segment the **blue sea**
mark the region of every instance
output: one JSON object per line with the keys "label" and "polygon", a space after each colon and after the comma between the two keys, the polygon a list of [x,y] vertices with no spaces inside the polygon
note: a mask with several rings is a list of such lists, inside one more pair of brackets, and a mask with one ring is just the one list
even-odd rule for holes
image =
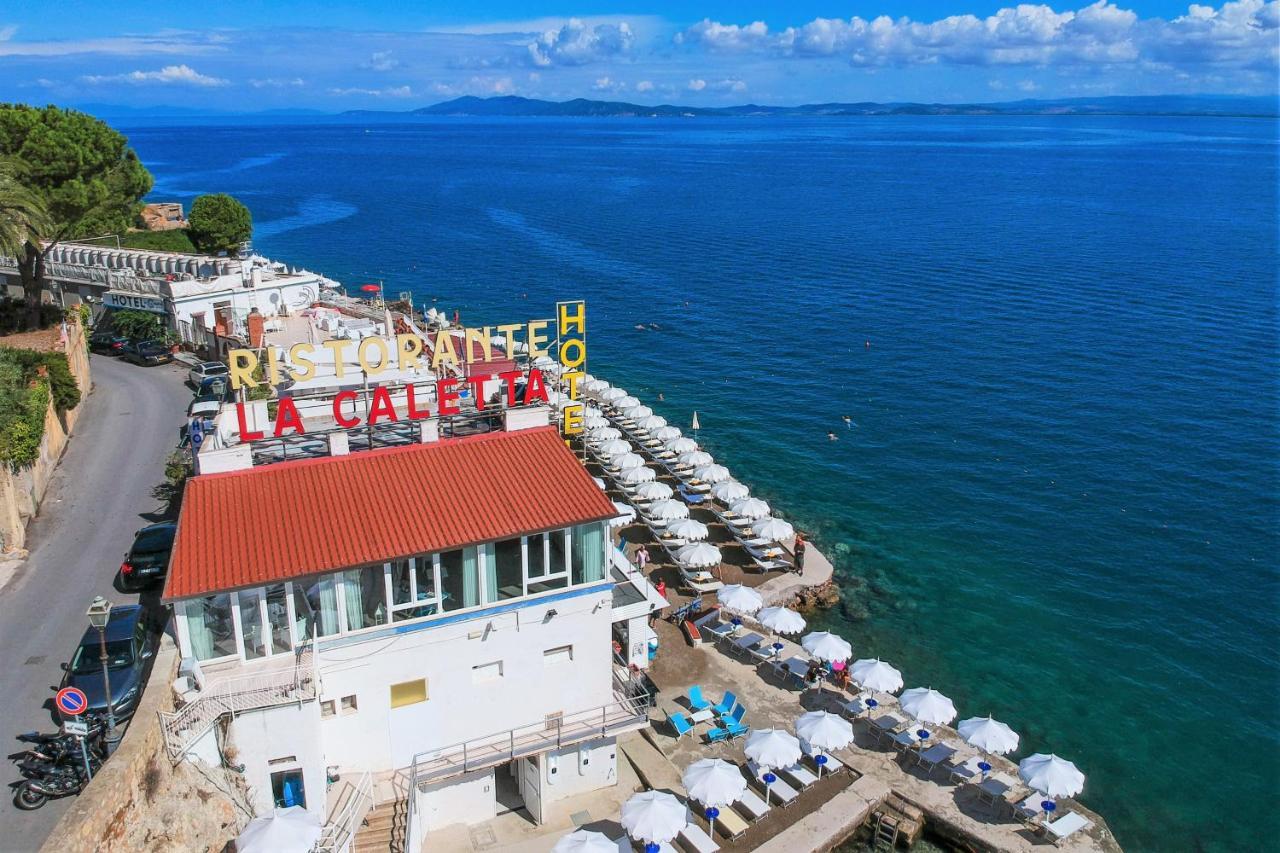
{"label": "blue sea", "polygon": [[811,119],[430,120],[411,124],[123,127],[157,180],[154,199],[187,201],[200,192],[232,192],[252,207],[259,251],[355,285],[373,279],[480,324],[550,315],[556,299],[589,301],[589,369],[631,390],[678,425],[698,413],[706,446],[736,474],[812,534],[835,563],[846,600],[821,621],[853,642],[856,653],[894,661],[912,686],[934,686],[953,698],[963,717],[991,713],[1021,732],[1025,749],[1068,756],[1087,774],[1084,801],[1103,813],[1128,850],[1275,850],[1277,819],[1280,599],[1277,344],[1277,122],[1257,119],[1152,117],[890,117]]}

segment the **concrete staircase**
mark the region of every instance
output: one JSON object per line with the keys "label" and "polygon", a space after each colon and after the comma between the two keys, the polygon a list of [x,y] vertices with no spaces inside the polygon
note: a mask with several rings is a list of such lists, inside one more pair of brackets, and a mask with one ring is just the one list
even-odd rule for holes
{"label": "concrete staircase", "polygon": [[399,800],[384,803],[377,806],[367,815],[363,824],[356,833],[352,848],[352,853],[404,853],[405,823],[407,812],[407,800]]}

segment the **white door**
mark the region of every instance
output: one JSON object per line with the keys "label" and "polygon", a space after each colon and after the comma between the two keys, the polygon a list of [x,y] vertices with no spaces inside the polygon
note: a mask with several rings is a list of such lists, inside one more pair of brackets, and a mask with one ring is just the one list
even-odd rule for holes
{"label": "white door", "polygon": [[520,789],[525,806],[534,822],[539,825],[543,823],[541,792],[541,764],[539,755],[519,760],[520,774]]}

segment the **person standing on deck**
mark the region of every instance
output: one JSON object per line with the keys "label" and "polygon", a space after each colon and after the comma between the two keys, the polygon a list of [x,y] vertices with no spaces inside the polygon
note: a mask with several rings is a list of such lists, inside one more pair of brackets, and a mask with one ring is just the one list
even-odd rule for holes
{"label": "person standing on deck", "polygon": [[801,533],[797,532],[794,544],[795,567],[798,574],[803,572],[806,547],[806,542]]}
{"label": "person standing on deck", "polygon": [[642,573],[646,570],[650,557],[649,553],[645,545],[641,544],[634,556],[636,564]]}

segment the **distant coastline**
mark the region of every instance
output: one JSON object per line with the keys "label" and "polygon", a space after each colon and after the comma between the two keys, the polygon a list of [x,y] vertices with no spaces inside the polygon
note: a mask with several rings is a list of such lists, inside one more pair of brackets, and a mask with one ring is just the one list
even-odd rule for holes
{"label": "distant coastline", "polygon": [[353,110],[337,112],[303,109],[290,109],[249,112],[224,112],[163,105],[151,107],[133,107],[96,103],[77,104],[75,108],[106,119],[257,117],[278,122],[412,121],[423,118],[456,117],[597,117],[601,118],[798,117],[957,116],[1186,116],[1280,118],[1280,98],[1271,96],[1193,95],[1163,95],[1159,96],[1111,96],[1090,98],[1036,99],[989,103],[835,102],[782,106],[751,104],[720,107],[699,107],[667,104],[651,105],[580,98],[560,102],[512,96],[479,97],[466,96],[412,110]]}

